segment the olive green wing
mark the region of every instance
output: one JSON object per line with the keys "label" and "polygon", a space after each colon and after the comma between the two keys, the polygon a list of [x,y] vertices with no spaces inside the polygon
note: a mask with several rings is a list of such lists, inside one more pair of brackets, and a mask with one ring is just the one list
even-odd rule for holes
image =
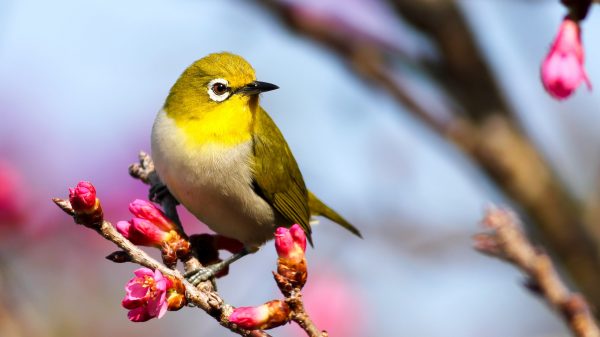
{"label": "olive green wing", "polygon": [[255,192],[268,202],[271,206],[275,208],[286,221],[288,226],[297,223],[303,228],[312,246],[311,230],[309,222],[310,214],[308,203],[308,192],[298,166],[281,132],[263,109],[259,107],[255,116],[253,146],[253,152],[254,156],[252,164],[254,176],[254,186]]}

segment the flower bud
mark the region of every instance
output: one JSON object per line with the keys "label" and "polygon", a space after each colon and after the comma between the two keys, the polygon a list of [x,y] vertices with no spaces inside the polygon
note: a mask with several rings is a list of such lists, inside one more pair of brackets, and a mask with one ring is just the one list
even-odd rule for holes
{"label": "flower bud", "polygon": [[288,229],[283,227],[277,228],[275,235],[275,246],[279,257],[275,279],[282,293],[287,294],[294,288],[302,288],[306,282],[307,276],[307,269],[305,256],[306,244],[306,234],[299,224],[295,224]]}
{"label": "flower bud", "polygon": [[175,228],[173,224],[160,209],[153,204],[147,201],[139,199],[137,199],[129,204],[129,210],[135,217],[147,220],[164,231],[169,231]]}
{"label": "flower bud", "polygon": [[116,226],[117,230],[126,238],[134,244],[144,246],[148,246],[160,248],[162,244],[167,238],[168,233],[161,230],[149,221],[139,218],[135,218],[129,221],[119,221]]}
{"label": "flower bud", "polygon": [[69,200],[73,209],[78,213],[91,213],[95,208],[97,203],[96,192],[95,187],[91,183],[84,181],[80,181],[75,188],[69,189]]}
{"label": "flower bud", "polygon": [[181,280],[171,276],[166,276],[168,281],[167,290],[166,300],[168,305],[168,311],[175,311],[180,309],[187,304],[187,300],[185,296],[185,288]]}
{"label": "flower bud", "polygon": [[[90,182],[80,181],[75,188],[69,189],[69,202],[74,213],[75,222],[92,228],[98,228],[103,219],[103,212],[99,200],[96,196],[96,191],[93,185]],[[59,199],[53,199],[61,208],[67,212],[66,205],[62,206],[60,205],[63,201]]]}
{"label": "flower bud", "polygon": [[175,268],[178,259],[184,261],[190,257],[190,245],[189,241],[181,237],[175,229],[174,225],[155,205],[143,200],[138,199],[129,204],[129,210],[135,217],[129,221],[119,221],[116,226],[117,230],[126,238],[136,245],[155,247],[160,249],[164,263],[170,268]]}
{"label": "flower bud", "polygon": [[306,248],[306,236],[304,230],[298,224],[294,224],[289,229],[282,227],[277,228],[275,235],[275,245],[279,258],[284,259],[298,261],[303,259]]}
{"label": "flower bud", "polygon": [[229,321],[244,329],[250,330],[263,329],[268,329],[283,325],[290,320],[289,316],[291,311],[288,305],[283,301],[277,299],[256,307],[239,307],[234,310],[229,317]]}
{"label": "flower bud", "polygon": [[542,64],[541,71],[541,76],[542,82],[547,92],[555,98],[561,100],[569,97],[582,82],[586,82],[589,89],[591,89],[591,84],[584,68],[584,51],[581,40],[580,33],[580,28],[578,23],[568,18],[566,18],[562,23],[555,40],[548,54]]}

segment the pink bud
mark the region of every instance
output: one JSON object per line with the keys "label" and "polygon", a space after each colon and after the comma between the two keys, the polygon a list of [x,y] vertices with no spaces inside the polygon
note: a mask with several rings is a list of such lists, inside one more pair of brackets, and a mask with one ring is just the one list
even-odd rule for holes
{"label": "pink bud", "polygon": [[541,71],[541,76],[542,82],[547,92],[555,98],[561,100],[569,97],[582,82],[586,82],[589,89],[591,89],[591,85],[584,68],[584,51],[581,40],[580,33],[580,28],[577,22],[567,18],[562,23],[555,40],[548,54],[542,64]]}
{"label": "pink bud", "polygon": [[76,212],[89,212],[94,210],[96,206],[96,191],[93,185],[90,182],[82,181],[77,184],[75,188],[69,189],[69,198],[71,205]]}
{"label": "pink bud", "polygon": [[129,204],[129,210],[135,217],[147,220],[151,222],[158,227],[164,231],[169,231],[173,229],[173,225],[171,221],[167,218],[165,214],[153,204],[147,201],[139,199],[137,199]]}
{"label": "pink bud", "polygon": [[279,257],[285,259],[300,260],[304,258],[304,254],[306,247],[306,236],[304,230],[297,224],[293,224],[290,229],[283,227],[276,228],[275,237],[275,246]]}
{"label": "pink bud", "polygon": [[161,247],[162,243],[168,239],[168,232],[163,231],[148,220],[138,218],[134,218],[128,222],[124,221],[119,221],[116,226],[117,229],[120,233],[134,244],[139,245],[146,246]]}
{"label": "pink bud", "polygon": [[122,302],[123,307],[130,310],[127,317],[134,322],[143,322],[155,317],[160,318],[166,313],[167,306],[166,296],[168,281],[159,270],[153,271],[147,268],[141,268],[134,271],[135,276],[125,285],[126,295]]}
{"label": "pink bud", "polygon": [[267,329],[282,325],[289,321],[290,308],[286,303],[280,300],[274,300],[256,307],[239,307],[235,309],[229,317],[229,321],[244,329],[250,330],[263,329]]}
{"label": "pink bud", "polygon": [[130,232],[131,226],[131,222],[129,221],[118,221],[116,225],[117,231],[121,234],[126,238],[129,239],[131,235]]}

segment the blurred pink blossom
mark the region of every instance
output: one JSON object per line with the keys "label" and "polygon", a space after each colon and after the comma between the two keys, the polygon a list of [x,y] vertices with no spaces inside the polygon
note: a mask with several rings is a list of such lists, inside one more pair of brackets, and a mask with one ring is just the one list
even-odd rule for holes
{"label": "blurred pink blossom", "polygon": [[140,268],[134,271],[135,277],[128,282],[125,287],[126,294],[122,302],[122,306],[129,310],[128,315],[129,320],[136,322],[143,322],[155,317],[160,318],[166,313],[168,306],[166,299],[166,295],[168,286],[168,279],[164,277],[159,270],[153,271],[147,268]]}
{"label": "blurred pink blossom", "polygon": [[543,85],[549,94],[555,98],[561,100],[569,97],[582,82],[586,82],[589,89],[591,89],[591,84],[585,71],[584,66],[584,50],[581,41],[580,32],[580,28],[577,22],[566,18],[562,23],[555,40],[541,67],[541,77]]}
{"label": "blurred pink blossom", "polygon": [[[339,336],[350,337],[363,336],[365,331],[365,325],[368,320],[366,316],[369,310],[363,296],[358,287],[354,287],[350,279],[336,273],[330,269],[320,269],[311,273],[311,277],[303,289],[303,298],[306,310],[315,323],[318,328],[328,331],[330,336]],[[299,327],[294,327],[294,336],[304,336],[306,335]]]}
{"label": "blurred pink blossom", "polygon": [[26,189],[23,185],[22,177],[20,173],[13,167],[9,163],[0,161],[0,225],[23,223],[25,216],[25,193]]}

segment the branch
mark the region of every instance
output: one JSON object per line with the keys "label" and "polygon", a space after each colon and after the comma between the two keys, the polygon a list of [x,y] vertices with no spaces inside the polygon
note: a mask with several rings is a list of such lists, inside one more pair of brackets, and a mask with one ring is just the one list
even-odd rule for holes
{"label": "branch", "polygon": [[291,319],[295,322],[311,337],[328,337],[328,333],[325,331],[320,331],[316,326],[308,314],[306,313],[302,299],[301,293],[299,289],[292,292],[286,299],[286,301],[290,307],[292,311]]}
{"label": "branch", "polygon": [[[270,336],[266,333],[261,331],[254,331],[241,329],[234,324],[229,322],[228,317],[233,311],[233,307],[225,302],[218,294],[210,289],[202,288],[197,288],[187,281],[179,271],[168,268],[161,263],[151,257],[120,234],[110,222],[104,220],[95,224],[86,224],[86,226],[94,229],[102,236],[116,245],[128,255],[129,261],[154,270],[158,269],[162,274],[173,277],[179,280],[184,284],[186,292],[186,299],[191,303],[203,310],[216,319],[221,325],[238,334],[244,336],[261,336],[265,337]],[[71,216],[77,216],[68,200],[53,198],[54,203]]]}
{"label": "branch", "polygon": [[415,61],[411,65],[431,77],[441,89],[457,103],[458,107],[451,116],[440,117],[423,108],[394,77],[397,73],[395,61],[406,59],[399,52],[369,36],[357,34],[342,26],[326,16],[307,15],[301,4],[275,0],[254,0],[279,18],[290,29],[319,43],[334,53],[362,78],[384,89],[401,105],[440,136],[461,149],[501,191],[516,202],[536,227],[547,247],[555,253],[582,290],[595,305],[600,306],[600,251],[597,243],[600,239],[591,234],[598,220],[585,218],[578,201],[555,173],[551,166],[522,129],[494,80],[492,74],[456,1],[451,0],[421,1],[388,0],[401,16],[434,42],[441,55],[437,63],[430,60]]}
{"label": "branch", "polygon": [[[202,266],[200,262],[207,264],[219,259],[218,249],[236,249],[237,241],[224,238],[216,239],[208,234],[194,235],[190,239],[185,233],[176,212],[176,201],[166,190],[157,176],[151,157],[142,152],[140,156],[140,162],[131,166],[129,171],[132,176],[152,186],[150,194],[161,195],[159,200],[165,209],[169,208],[172,216],[170,220],[157,207],[147,201],[136,200],[129,205],[129,210],[135,216],[132,220],[119,222],[116,229],[110,222],[104,220],[104,214],[94,186],[88,182],[79,182],[75,188],[69,190],[69,200],[53,198],[54,203],[78,223],[96,231],[106,239],[116,244],[121,250],[109,254],[106,258],[116,263],[133,262],[154,271],[158,270],[168,281],[169,287],[166,291],[170,294],[166,303],[168,310],[175,311],[188,304],[197,306],[212,316],[224,327],[243,336],[270,336],[262,330],[276,327],[294,320],[311,337],[327,337],[327,333],[318,329],[305,311],[300,292],[307,279],[306,255],[306,238],[304,230],[296,224],[289,229],[282,227],[277,228],[275,235],[275,246],[278,254],[277,269],[273,276],[286,300],[274,300],[257,307],[245,307],[235,308],[225,303],[215,290],[216,286],[210,281],[203,282],[194,287],[176,268],[178,259],[182,261],[186,272],[195,271]],[[147,306],[129,292],[139,286],[137,282],[149,283],[136,272],[136,277],[127,284],[128,293],[122,305],[129,310],[147,310]],[[135,244],[160,248],[163,262],[156,261],[139,248]],[[138,322],[159,316],[152,311],[143,311],[143,315],[135,312],[130,319]],[[149,290],[151,296],[158,296]]]}
{"label": "branch", "polygon": [[558,275],[549,256],[532,245],[524,234],[519,221],[515,214],[506,209],[491,208],[487,212],[482,224],[490,231],[474,235],[474,245],[477,250],[485,254],[502,259],[513,264],[527,275],[527,287],[546,301],[548,305],[561,314],[573,334],[578,337],[600,337],[600,331],[590,311],[586,300],[581,294],[570,292]]}

